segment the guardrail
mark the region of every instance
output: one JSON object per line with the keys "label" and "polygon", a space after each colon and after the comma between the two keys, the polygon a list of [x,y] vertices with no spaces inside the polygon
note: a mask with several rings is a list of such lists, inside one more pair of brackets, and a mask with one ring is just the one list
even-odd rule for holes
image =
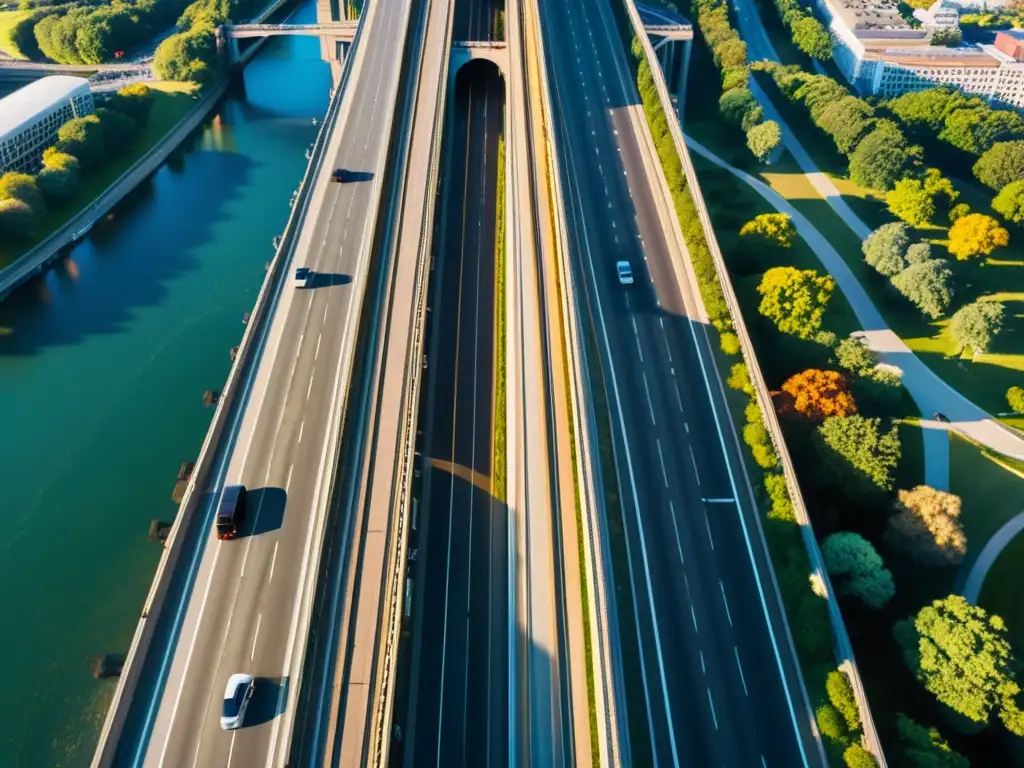
{"label": "guardrail", "polygon": [[[446,28],[441,69],[443,88],[439,83],[435,106],[435,118],[432,130],[430,162],[428,166],[426,204],[422,215],[416,269],[418,275],[412,341],[406,362],[405,389],[403,396],[405,414],[400,462],[397,514],[398,527],[395,550],[398,554],[390,580],[385,615],[388,626],[384,647],[384,668],[378,682],[380,689],[375,694],[379,703],[373,728],[372,764],[377,767],[387,765],[390,742],[390,726],[393,716],[393,687],[390,683],[397,657],[397,643],[402,623],[405,575],[408,560],[401,554],[405,552],[406,518],[411,500],[409,495],[416,442],[420,383],[422,376],[422,346],[426,313],[427,281],[424,277],[424,269],[429,263],[433,232],[432,222],[436,205],[439,163],[447,98],[447,81],[453,29],[452,3],[446,2]],[[424,33],[424,46],[429,28],[430,7],[428,3]]]}
{"label": "guardrail", "polygon": [[657,56],[648,37],[634,0],[622,0],[626,7],[636,37],[640,41],[668,122],[716,269],[750,375],[765,422],[781,461],[787,486],[805,546],[815,574],[820,577],[825,589],[837,660],[850,679],[859,708],[867,748],[874,754],[881,768],[887,765],[836,597],[829,579],[797,478],[768,387],[765,382],[722,254],[700,189],[699,184]]}
{"label": "guardrail", "polygon": [[580,337],[579,297],[572,279],[562,184],[558,166],[558,142],[551,128],[550,116],[553,108],[544,43],[536,2],[530,2],[532,27],[538,53],[540,78],[542,86],[547,168],[553,200],[559,279],[562,307],[562,329],[569,366],[570,396],[575,441],[577,446],[576,473],[579,480],[581,512],[586,525],[585,567],[589,594],[593,595],[590,614],[586,619],[590,624],[591,636],[597,640],[591,644],[599,658],[600,691],[595,690],[598,719],[603,729],[599,744],[601,766],[630,765],[628,733],[620,718],[626,713],[617,706],[617,700],[625,701],[621,659],[612,638],[619,636],[613,582],[609,567],[611,560],[608,542],[607,517],[602,494],[597,492],[601,475],[600,460],[595,458],[592,446],[599,443],[593,401],[587,393],[592,391],[586,345]]}
{"label": "guardrail", "polygon": [[[315,142],[310,161],[299,188],[299,196],[291,212],[279,245],[263,283],[241,341],[238,354],[229,374],[170,532],[125,661],[114,697],[107,714],[92,764],[92,768],[104,768],[112,764],[128,707],[137,687],[175,568],[182,554],[182,544],[195,521],[195,513],[204,497],[217,490],[206,487],[216,450],[228,421],[241,385],[242,371],[258,361],[268,329],[264,324],[273,314],[285,272],[283,267],[291,256],[308,209],[313,183],[320,170],[348,80],[344,78],[333,97]],[[238,413],[233,413],[233,428],[237,429]],[[259,342],[251,341],[258,332]]]}

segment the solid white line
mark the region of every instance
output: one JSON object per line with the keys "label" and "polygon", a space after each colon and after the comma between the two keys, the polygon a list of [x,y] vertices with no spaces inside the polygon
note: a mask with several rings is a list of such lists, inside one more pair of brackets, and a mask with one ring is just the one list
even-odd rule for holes
{"label": "solid white line", "polygon": [[741,680],[745,695],[749,696],[749,694],[745,680],[741,662],[738,653],[738,649],[734,644],[734,653]]}
{"label": "solid white line", "polygon": [[731,612],[730,612],[725,592],[724,591],[724,586],[721,580],[719,578],[719,582],[721,593],[727,616],[730,626],[732,626]]}
{"label": "solid white line", "polygon": [[253,642],[251,651],[250,656],[250,662],[254,659],[255,650],[256,648],[261,621],[262,615],[258,614],[256,629],[254,633]]}
{"label": "solid white line", "polygon": [[656,439],[656,443],[662,470],[663,478],[666,488],[669,487],[669,484],[667,476],[666,468],[660,443],[660,439]]}
{"label": "solid white line", "polygon": [[718,725],[714,707],[711,693],[709,688],[707,688],[707,693],[711,712],[715,729],[718,730]]}
{"label": "solid white line", "polygon": [[712,550],[714,550],[714,545],[713,538],[711,533],[710,528],[708,517],[705,508],[704,513],[704,517],[705,523],[710,545]]}
{"label": "solid white line", "polygon": [[275,544],[269,571],[268,584],[272,581],[278,548],[279,544],[279,539]]}
{"label": "solid white line", "polygon": [[693,450],[692,445],[688,446],[691,458],[693,464],[694,470],[698,485],[700,485],[700,478],[698,469],[697,464]]}
{"label": "solid white line", "polygon": [[642,373],[644,383],[649,410],[652,422],[652,425],[656,425],[656,421],[651,397],[646,375],[646,373]]}

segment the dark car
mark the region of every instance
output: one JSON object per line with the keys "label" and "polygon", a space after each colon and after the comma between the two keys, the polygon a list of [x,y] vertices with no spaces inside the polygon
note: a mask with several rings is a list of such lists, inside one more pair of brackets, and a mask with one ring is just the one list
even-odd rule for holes
{"label": "dark car", "polygon": [[246,507],[246,488],[241,485],[233,485],[225,488],[221,496],[217,511],[216,524],[217,538],[221,540],[233,538],[237,533],[245,517]]}
{"label": "dark car", "polygon": [[940,412],[935,412],[932,417],[934,421],[945,423],[949,423],[950,419],[944,414]]}
{"label": "dark car", "polygon": [[348,174],[345,170],[341,168],[337,168],[332,172],[331,179],[332,182],[344,183],[348,178]]}

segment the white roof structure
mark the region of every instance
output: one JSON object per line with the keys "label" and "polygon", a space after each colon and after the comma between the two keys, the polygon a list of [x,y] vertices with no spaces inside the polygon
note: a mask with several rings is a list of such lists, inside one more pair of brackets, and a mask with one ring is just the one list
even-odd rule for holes
{"label": "white roof structure", "polygon": [[83,78],[64,75],[53,75],[37,80],[0,99],[0,140],[19,131],[23,126],[33,124],[55,107],[63,104],[74,95],[89,91],[89,81]]}

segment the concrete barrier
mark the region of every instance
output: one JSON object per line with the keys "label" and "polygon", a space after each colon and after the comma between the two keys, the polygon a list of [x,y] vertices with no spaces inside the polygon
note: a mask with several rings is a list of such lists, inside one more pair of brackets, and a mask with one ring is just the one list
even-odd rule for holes
{"label": "concrete barrier", "polygon": [[[257,364],[268,329],[267,321],[271,318],[285,273],[284,269],[294,248],[309,206],[309,200],[345,91],[346,77],[336,90],[316,140],[309,164],[301,184],[299,197],[291,213],[279,246],[257,298],[239,348],[239,352],[231,369],[170,533],[130,647],[115,694],[102,729],[92,764],[93,768],[104,768],[112,764],[126,717],[149,651],[175,568],[180,559],[197,511],[208,494],[217,490],[207,487],[217,446],[229,421],[229,415],[234,416],[233,428],[237,428],[238,412],[234,412],[236,397],[242,384],[242,372]],[[251,378],[245,383],[251,385]]]}
{"label": "concrete barrier", "polygon": [[[887,765],[836,597],[830,582],[798,482],[794,466],[777,417],[774,404],[760,368],[716,237],[678,119],[668,119],[669,125],[719,278],[736,333],[740,340],[743,357],[747,364],[765,422],[781,461],[784,475],[805,546],[814,573],[821,578],[825,588],[837,662],[850,679],[860,710],[866,748],[873,753],[881,768]],[[666,117],[676,114],[657,56],[646,33],[634,0],[623,0],[635,34],[641,43]],[[788,626],[786,631],[792,641]]]}

